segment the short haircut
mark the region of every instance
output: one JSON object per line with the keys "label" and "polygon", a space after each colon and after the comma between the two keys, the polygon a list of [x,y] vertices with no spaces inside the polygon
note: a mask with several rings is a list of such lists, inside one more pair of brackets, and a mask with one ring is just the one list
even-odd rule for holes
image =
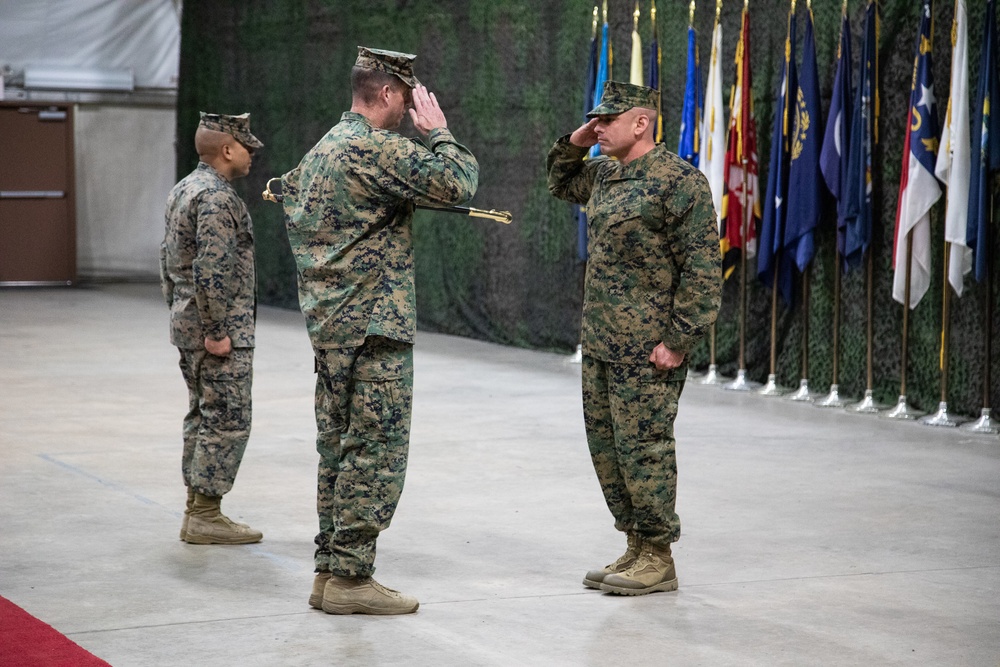
{"label": "short haircut", "polygon": [[351,79],[352,95],[367,105],[373,104],[376,100],[379,92],[383,86],[387,85],[396,90],[401,91],[408,87],[405,83],[394,74],[355,66],[351,72]]}
{"label": "short haircut", "polygon": [[221,153],[223,147],[237,140],[229,134],[224,132],[209,129],[199,126],[196,131],[195,136],[195,144],[196,150],[200,157],[205,158],[212,159]]}

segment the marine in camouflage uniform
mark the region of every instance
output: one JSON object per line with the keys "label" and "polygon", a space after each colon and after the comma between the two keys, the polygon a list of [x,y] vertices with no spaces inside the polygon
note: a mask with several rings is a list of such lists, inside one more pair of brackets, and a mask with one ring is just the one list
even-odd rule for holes
{"label": "marine in camouflage uniform", "polygon": [[249,130],[249,114],[234,116],[202,113],[195,141],[201,160],[195,170],[174,186],[167,199],[165,237],[160,250],[161,287],[170,311],[170,340],[180,351],[180,367],[189,393],[189,409],[183,421],[182,475],[189,492],[180,538],[191,543],[246,543],[261,540],[261,533],[231,521],[219,512],[220,498],[232,488],[248,440],[251,424],[251,392],[256,300],[253,229],[249,212],[229,181],[247,174],[253,150],[264,146]]}
{"label": "marine in camouflage uniform", "polygon": [[[319,460],[317,498],[319,525],[315,555],[316,578],[310,604],[331,613],[403,613],[416,610],[417,600],[382,587],[372,579],[377,537],[390,523],[402,491],[407,463],[412,394],[412,347],[416,325],[412,235],[413,205],[455,205],[471,199],[478,185],[478,164],[468,149],[455,141],[436,102],[412,75],[413,55],[361,47],[352,74],[353,107],[304,157],[297,168],[282,177],[286,228],[298,271],[299,300],[316,360],[315,411]],[[426,135],[429,147],[394,132],[412,98],[414,126]]]}
{"label": "marine in camouflage uniform", "polygon": [[[582,324],[582,389],[587,439],[595,469],[617,529],[628,534],[628,549],[621,559],[602,569],[588,572],[583,584],[614,593],[637,594],[677,588],[670,546],[680,535],[680,522],[675,510],[677,472],[673,426],[687,370],[687,354],[715,320],[721,301],[721,264],[716,218],[709,186],[702,174],[652,139],[658,90],[608,81],[600,105],[589,113],[590,122],[556,142],[548,156],[548,187],[555,197],[585,205],[588,218],[588,254]],[[589,148],[596,142],[611,156],[585,160]]]}

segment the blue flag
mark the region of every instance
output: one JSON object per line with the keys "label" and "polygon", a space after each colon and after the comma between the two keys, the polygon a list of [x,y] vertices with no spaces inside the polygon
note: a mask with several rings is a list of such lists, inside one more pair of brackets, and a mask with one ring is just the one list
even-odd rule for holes
{"label": "blue flag", "polygon": [[980,63],[979,77],[972,129],[972,153],[967,230],[967,246],[972,248],[975,256],[975,277],[978,282],[985,281],[990,250],[988,243],[990,236],[988,227],[992,218],[991,174],[1000,167],[1000,114],[992,113],[991,107],[992,101],[999,99],[1000,86],[996,64],[997,37],[994,0],[988,0]]}
{"label": "blue flag", "polygon": [[818,225],[821,213],[821,192],[819,166],[820,144],[820,99],[812,14],[811,9],[808,13],[803,49],[802,69],[794,111],[795,120],[791,140],[791,160],[789,170],[788,199],[788,212],[784,236],[784,252],[794,260],[799,270],[804,272],[815,254],[814,231]]}
{"label": "blue flag", "polygon": [[779,89],[776,97],[767,191],[764,203],[757,267],[758,277],[768,287],[772,286],[776,270],[779,291],[786,303],[791,305],[793,301],[791,262],[787,254],[782,252],[788,208],[787,203],[792,113],[791,102],[797,98],[797,86],[794,54],[796,38],[794,13],[789,12],[788,29],[785,47],[785,58],[782,67]]}
{"label": "blue flag", "polygon": [[[592,99],[592,105],[588,111],[599,106],[603,94],[603,90],[608,77],[610,54],[609,27],[605,20],[601,32],[601,45],[597,68]],[[600,153],[600,146],[596,144],[591,148],[590,157],[597,157]]]}
{"label": "blue flag", "polygon": [[[590,46],[587,75],[585,86],[585,92],[583,100],[583,117],[586,121],[586,115],[593,107],[594,92],[596,87],[597,67],[597,38],[595,29]],[[578,229],[577,257],[580,261],[584,261],[588,258],[587,245],[587,219],[585,208],[578,205],[574,205]]]}
{"label": "blue flag", "polygon": [[846,181],[843,185],[845,196],[844,212],[845,234],[843,253],[846,268],[859,267],[872,241],[873,213],[872,190],[872,154],[876,142],[877,110],[877,12],[874,0],[869,0],[866,12],[862,57],[860,61],[858,88],[855,96]]}
{"label": "blue flag", "polygon": [[696,32],[693,26],[689,26],[686,82],[677,154],[685,160],[694,166],[698,167],[698,155],[700,140],[698,133],[701,122],[700,113],[701,109],[700,96],[701,85]]}
{"label": "blue flag", "polygon": [[851,72],[851,36],[849,20],[845,11],[842,17],[841,32],[836,71],[834,79],[832,96],[820,158],[820,168],[827,187],[837,202],[837,249],[843,256],[846,225],[845,207],[846,201],[845,192],[848,150],[851,136],[853,92]]}

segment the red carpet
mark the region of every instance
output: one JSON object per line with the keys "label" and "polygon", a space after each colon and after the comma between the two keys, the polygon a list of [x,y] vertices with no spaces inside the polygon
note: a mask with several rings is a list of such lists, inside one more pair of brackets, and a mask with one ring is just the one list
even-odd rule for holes
{"label": "red carpet", "polygon": [[39,620],[4,598],[0,596],[0,667],[111,667],[108,663],[98,658],[81,647],[47,624]]}

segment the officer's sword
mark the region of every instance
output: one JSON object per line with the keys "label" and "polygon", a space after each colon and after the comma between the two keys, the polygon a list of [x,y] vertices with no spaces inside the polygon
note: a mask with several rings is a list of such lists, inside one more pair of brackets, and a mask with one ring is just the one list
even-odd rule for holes
{"label": "officer's sword", "polygon": [[[470,207],[455,206],[449,207],[441,207],[422,205],[415,205],[419,209],[460,214],[472,217],[478,217],[492,220],[506,224],[511,224],[513,217],[509,211],[498,211],[494,209],[486,210]],[[267,181],[265,188],[262,194],[263,200],[279,203],[283,202],[283,194],[272,192],[271,185],[274,181],[280,181],[280,177],[275,177]]]}

